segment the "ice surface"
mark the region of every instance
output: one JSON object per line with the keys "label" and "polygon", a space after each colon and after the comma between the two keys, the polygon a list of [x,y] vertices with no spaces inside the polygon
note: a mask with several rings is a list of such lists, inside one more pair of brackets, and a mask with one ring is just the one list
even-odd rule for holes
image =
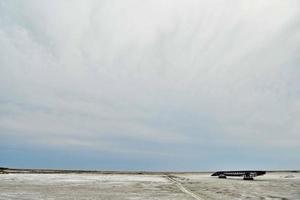
{"label": "ice surface", "polygon": [[184,192],[178,188],[178,184],[182,186],[193,193],[201,199],[300,199],[300,173],[277,172],[279,173],[268,173],[264,176],[256,177],[254,181],[244,181],[240,178],[235,178],[219,179],[216,177],[212,177],[207,173],[173,174],[172,176],[178,183],[170,181],[165,175],[115,174],[0,174],[0,200],[18,199],[27,200],[43,199],[50,200],[59,199],[63,200],[68,199],[83,199],[128,200],[132,200],[141,199],[146,200],[150,199],[171,200],[191,200],[195,198],[189,194]]}
{"label": "ice surface", "polygon": [[227,179],[219,179],[216,177],[213,178],[203,174],[177,175],[184,187],[188,188],[199,196],[200,196],[204,199],[296,199],[300,199],[300,173],[292,173],[282,172],[270,173],[270,172],[263,176],[255,177],[255,181],[245,181],[240,177],[231,178],[227,177]]}

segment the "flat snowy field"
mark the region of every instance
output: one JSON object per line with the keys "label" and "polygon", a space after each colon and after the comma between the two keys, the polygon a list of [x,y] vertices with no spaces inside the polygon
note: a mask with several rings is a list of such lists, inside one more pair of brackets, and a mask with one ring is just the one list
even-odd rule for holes
{"label": "flat snowy field", "polygon": [[80,199],[127,200],[135,200],[139,199],[146,200],[153,200],[157,199],[164,200],[220,199],[300,199],[300,173],[284,172],[278,172],[274,173],[268,173],[264,176],[258,177],[253,181],[244,181],[240,178],[235,178],[219,179],[215,177],[210,177],[210,174],[202,173],[178,174],[168,175],[140,175],[130,174],[126,175],[114,174],[0,174],[0,199],[6,200],[13,199],[26,199],[30,200],[41,199],[53,200],[56,199],[60,200],[69,199]]}

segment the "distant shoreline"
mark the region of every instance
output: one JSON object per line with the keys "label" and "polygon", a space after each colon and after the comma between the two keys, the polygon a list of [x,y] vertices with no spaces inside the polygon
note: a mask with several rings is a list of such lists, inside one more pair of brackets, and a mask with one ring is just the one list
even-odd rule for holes
{"label": "distant shoreline", "polygon": [[[0,174],[73,174],[120,174],[147,175],[155,175],[176,174],[195,174],[212,173],[216,171],[124,171],[104,170],[82,170],[62,169],[38,169],[18,168],[12,168],[0,167]],[[266,170],[267,173],[284,172],[296,173],[300,173],[300,170]]]}

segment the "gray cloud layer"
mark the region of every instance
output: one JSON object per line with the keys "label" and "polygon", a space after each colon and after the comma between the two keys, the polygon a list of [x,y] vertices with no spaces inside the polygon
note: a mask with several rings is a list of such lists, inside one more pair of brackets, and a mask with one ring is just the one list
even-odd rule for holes
{"label": "gray cloud layer", "polygon": [[[300,151],[300,67],[300,8],[299,1],[176,1],[141,1],[137,0],[117,1],[21,1],[7,1],[1,0],[0,8],[0,137],[20,138],[35,145],[42,144],[52,147],[71,148],[89,148],[99,151],[107,151],[146,155],[175,156],[173,145],[178,148],[192,146],[205,146],[208,152],[214,150],[213,146],[207,148],[205,144],[229,146],[239,144],[250,147],[266,148],[270,150],[281,148],[287,151]],[[136,145],[142,142],[166,146],[155,149]],[[183,154],[188,153],[193,150],[185,150]]]}

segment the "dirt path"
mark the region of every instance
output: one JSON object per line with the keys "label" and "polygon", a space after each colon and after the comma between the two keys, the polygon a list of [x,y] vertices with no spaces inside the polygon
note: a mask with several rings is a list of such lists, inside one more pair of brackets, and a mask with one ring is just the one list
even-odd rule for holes
{"label": "dirt path", "polygon": [[175,184],[182,192],[187,194],[198,200],[203,200],[203,199],[191,191],[186,188],[178,181],[174,178],[174,176],[167,175],[166,178]]}

